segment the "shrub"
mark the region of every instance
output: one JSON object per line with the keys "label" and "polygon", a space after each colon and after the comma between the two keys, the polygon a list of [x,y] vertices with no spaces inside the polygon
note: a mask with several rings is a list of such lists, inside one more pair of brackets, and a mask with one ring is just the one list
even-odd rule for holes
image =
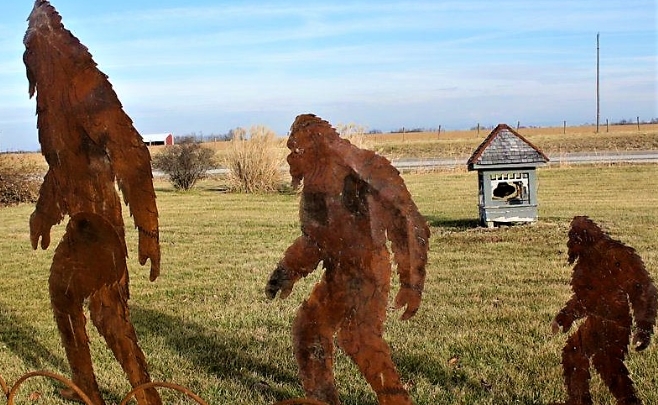
{"label": "shrub", "polygon": [[42,182],[42,175],[41,171],[35,163],[29,160],[21,159],[20,155],[0,154],[0,206],[4,206],[15,205],[21,203],[34,203],[38,200],[40,186]]}
{"label": "shrub", "polygon": [[265,192],[272,192],[278,190],[282,182],[282,166],[284,162],[282,149],[280,145],[281,141],[277,140],[273,131],[263,126],[253,126],[249,131],[248,140],[244,129],[238,128],[232,132],[233,136],[225,162],[229,172],[229,188],[233,191],[248,193]]}
{"label": "shrub", "polygon": [[351,143],[356,146],[362,149],[372,149],[373,145],[368,140],[366,136],[367,128],[363,126],[352,123],[346,124],[338,123],[335,128],[340,137],[346,139]]}
{"label": "shrub", "polygon": [[215,154],[214,150],[203,146],[191,137],[185,137],[180,139],[176,145],[166,147],[158,154],[153,157],[153,167],[165,173],[168,177],[174,188],[181,190],[189,190],[200,180],[207,176],[207,171],[216,167],[214,156]]}

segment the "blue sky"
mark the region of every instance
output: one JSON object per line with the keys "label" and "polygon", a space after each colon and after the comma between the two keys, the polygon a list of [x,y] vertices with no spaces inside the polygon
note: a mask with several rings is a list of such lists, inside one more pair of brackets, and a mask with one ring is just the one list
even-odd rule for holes
{"label": "blue sky", "polygon": [[[60,12],[65,26],[88,47],[100,69],[107,74],[128,114],[141,134],[172,132],[176,135],[222,133],[239,126],[265,125],[284,136],[297,114],[312,112],[334,124],[351,123],[386,132],[403,127],[460,129],[502,123],[542,126],[591,123],[596,121],[596,34],[601,35],[601,120],[658,118],[658,60],[656,0],[571,0],[351,1],[294,1],[114,0],[110,2],[55,0],[50,2]],[[0,15],[0,150],[38,150],[34,99],[28,99],[28,84],[22,59],[26,20],[34,1],[14,0],[4,3]]]}

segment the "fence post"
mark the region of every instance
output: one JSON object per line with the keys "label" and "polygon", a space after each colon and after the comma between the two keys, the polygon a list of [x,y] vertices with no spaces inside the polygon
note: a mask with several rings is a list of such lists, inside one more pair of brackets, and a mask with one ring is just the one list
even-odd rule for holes
{"label": "fence post", "polygon": [[640,119],[638,115],[637,117],[637,128],[639,132],[640,130]]}
{"label": "fence post", "polygon": [[566,121],[567,120],[563,121],[563,134],[566,134]]}

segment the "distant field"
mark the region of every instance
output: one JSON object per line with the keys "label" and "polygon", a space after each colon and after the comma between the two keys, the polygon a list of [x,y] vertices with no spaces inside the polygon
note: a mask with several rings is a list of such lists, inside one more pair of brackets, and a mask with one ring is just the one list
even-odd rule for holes
{"label": "distant field", "polygon": [[[595,133],[595,127],[583,126],[563,128],[520,128],[518,132],[547,154],[556,154],[573,152],[594,151],[658,150],[658,124],[643,124],[638,131],[635,125],[611,126],[607,132],[606,127],[602,126],[599,133]],[[481,129],[478,134],[477,130],[441,132],[440,136],[436,132],[400,133],[365,135],[357,140],[358,144],[376,151],[390,159],[410,157],[427,158],[457,158],[468,157],[490,132],[490,129]],[[219,161],[226,155],[229,142],[204,142],[205,146],[215,149]],[[42,156],[38,153],[21,153],[19,158],[34,160],[46,170],[47,166]],[[149,147],[153,155],[162,150],[162,146]],[[281,137],[281,148],[285,152],[285,138]]]}
{"label": "distant field", "polygon": [[[607,132],[605,126],[601,127],[599,133],[595,133],[595,127],[587,127],[547,128],[520,128],[518,132],[547,154],[556,154],[572,152],[598,151],[658,150],[658,124],[641,125],[639,132],[636,126],[631,125],[619,126],[611,126]],[[357,142],[384,155],[390,159],[409,157],[436,158],[445,158],[468,157],[492,130],[481,129],[478,134],[477,130],[441,132],[440,136],[435,132],[402,133],[363,135]],[[226,152],[229,142],[210,142],[205,144],[215,149],[220,159]],[[156,153],[163,147],[154,147],[152,153]],[[280,148],[285,149],[283,137]]]}

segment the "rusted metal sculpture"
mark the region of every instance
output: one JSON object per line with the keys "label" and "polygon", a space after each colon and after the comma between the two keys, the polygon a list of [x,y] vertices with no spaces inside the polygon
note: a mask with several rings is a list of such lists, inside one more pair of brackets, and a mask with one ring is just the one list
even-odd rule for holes
{"label": "rusted metal sculpture", "polygon": [[569,264],[575,263],[571,283],[573,295],[553,321],[552,328],[555,334],[561,329],[565,332],[569,330],[575,320],[586,318],[578,330],[568,338],[562,354],[562,363],[568,395],[567,405],[581,405],[592,404],[589,386],[590,375],[589,370],[590,361],[620,405],[641,404],[624,362],[632,332],[633,316],[636,320],[632,343],[635,350],[640,351],[648,348],[655,324],[658,304],[658,293],[641,259],[634,249],[608,236],[600,227],[587,217],[577,216],[572,221],[567,245]]}
{"label": "rusted metal sculpture", "polygon": [[[139,261],[143,266],[149,258],[151,263],[150,280],[155,280],[159,274],[160,256],[158,218],[148,150],[126,114],[105,75],[98,70],[87,49],[64,27],[56,10],[46,0],[37,0],[29,17],[29,25],[24,40],[26,48],[24,55],[31,98],[36,93],[39,136],[42,152],[49,166],[35,209],[30,218],[30,235],[33,248],[50,246],[50,228],[62,221],[67,214],[71,217],[66,233],[55,254],[49,283],[52,306],[71,369],[73,382],[97,404],[104,404],[93,371],[85,326],[86,321],[83,311],[83,301],[88,300],[91,319],[122,366],[133,386],[150,382],[145,360],[129,317],[128,305],[128,276],[125,260],[127,253],[120,199],[115,186],[116,181],[139,232]],[[138,395],[139,404],[161,404],[160,398],[154,389],[149,389]],[[62,390],[63,397],[79,399],[75,392]]]}
{"label": "rusted metal sculpture", "polygon": [[287,145],[291,152],[287,157],[294,186],[303,183],[300,211],[302,235],[289,247],[268,281],[265,294],[273,299],[279,291],[282,299],[289,295],[295,282],[312,272],[322,261],[325,272],[322,279],[298,311],[293,327],[294,350],[302,383],[308,397],[336,405],[339,401],[333,373],[334,335],[339,346],[351,357],[376,393],[380,404],[412,404],[410,397],[402,385],[388,347],[382,336],[390,287],[391,265],[386,243],[389,239],[400,279],[400,288],[395,300],[396,309],[406,308],[402,316],[405,320],[413,316],[419,308],[424,284],[430,228],[419,212],[397,170],[384,158],[371,151],[359,149],[340,137],[327,122],[311,114],[297,116],[292,126]]}

